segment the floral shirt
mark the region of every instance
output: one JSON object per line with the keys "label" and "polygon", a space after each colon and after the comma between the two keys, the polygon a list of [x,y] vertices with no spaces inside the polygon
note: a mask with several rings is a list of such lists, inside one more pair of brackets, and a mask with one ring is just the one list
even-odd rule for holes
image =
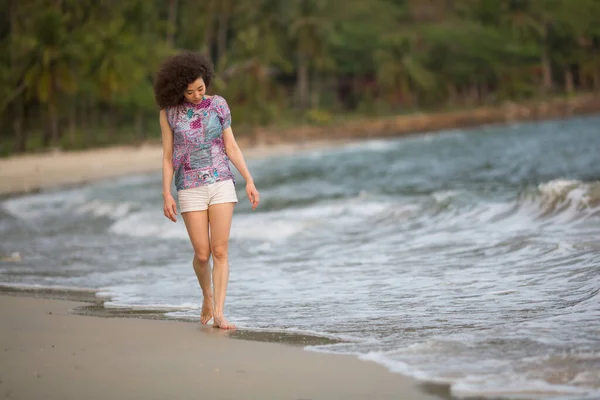
{"label": "floral shirt", "polygon": [[223,97],[216,95],[205,99],[200,104],[192,104],[184,101],[180,106],[171,107],[166,110],[167,119],[173,132],[173,163],[175,178],[175,184],[177,191],[201,186],[230,179],[236,182],[230,168],[229,159],[226,154],[223,137],[223,131],[232,124],[230,110],[226,101]]}

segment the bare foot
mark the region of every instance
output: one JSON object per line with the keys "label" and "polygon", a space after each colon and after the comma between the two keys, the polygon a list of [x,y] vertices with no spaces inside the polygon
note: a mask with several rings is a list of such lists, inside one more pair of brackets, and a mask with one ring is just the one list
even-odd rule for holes
{"label": "bare foot", "polygon": [[213,306],[213,302],[212,298],[205,298],[203,301],[202,309],[201,314],[201,323],[203,324],[207,324],[211,319],[213,317],[212,312]]}
{"label": "bare foot", "polygon": [[214,319],[213,326],[214,328],[227,329],[236,329],[236,327],[234,324],[230,323],[221,315],[222,316],[216,316],[215,314]]}

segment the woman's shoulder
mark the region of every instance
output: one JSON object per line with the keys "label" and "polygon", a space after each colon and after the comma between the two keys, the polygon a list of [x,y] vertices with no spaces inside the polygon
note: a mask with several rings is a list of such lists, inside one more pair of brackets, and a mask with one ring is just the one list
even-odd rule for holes
{"label": "woman's shoulder", "polygon": [[212,99],[211,105],[212,109],[216,112],[220,119],[222,123],[223,129],[231,125],[231,112],[225,98],[219,95],[213,95],[211,99]]}
{"label": "woman's shoulder", "polygon": [[168,122],[171,126],[173,129],[175,123],[182,111],[182,108],[180,104],[178,105],[168,106],[164,108],[163,108],[159,111],[164,114]]}
{"label": "woman's shoulder", "polygon": [[169,115],[180,110],[182,106],[182,104],[176,104],[178,105],[168,106],[163,108],[162,107],[161,112],[167,113],[165,114]]}
{"label": "woman's shoulder", "polygon": [[219,94],[215,94],[211,96],[212,102],[215,104],[227,104],[227,101],[225,97]]}
{"label": "woman's shoulder", "polygon": [[211,105],[216,108],[230,109],[227,101],[223,96],[216,94],[211,97]]}

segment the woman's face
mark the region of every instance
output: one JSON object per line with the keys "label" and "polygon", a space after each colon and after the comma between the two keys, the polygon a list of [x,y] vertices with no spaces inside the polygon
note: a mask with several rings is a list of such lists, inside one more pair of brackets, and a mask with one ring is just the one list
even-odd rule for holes
{"label": "woman's face", "polygon": [[206,87],[204,82],[201,77],[194,81],[193,83],[189,84],[184,93],[184,96],[187,101],[194,104],[199,104],[202,100],[203,97],[206,92]]}

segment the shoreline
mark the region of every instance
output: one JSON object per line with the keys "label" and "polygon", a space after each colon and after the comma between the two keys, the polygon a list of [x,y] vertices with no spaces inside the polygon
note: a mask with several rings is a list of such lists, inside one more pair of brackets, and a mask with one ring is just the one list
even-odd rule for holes
{"label": "shoreline", "polygon": [[[556,120],[574,117],[600,115],[600,96],[596,94],[578,96],[568,99],[554,99],[521,103],[508,103],[502,106],[483,107],[467,110],[401,115],[393,117],[356,120],[329,126],[316,126],[306,125],[283,129],[269,128],[257,129],[253,137],[239,135],[238,142],[246,158],[253,159],[277,155],[292,154],[299,151],[325,148],[365,140],[383,138],[395,138],[426,133],[435,133],[446,130],[473,129],[481,126]],[[0,159],[0,197],[23,195],[49,189],[65,188],[97,181],[130,175],[161,172],[162,147],[160,143],[147,143],[142,145],[117,146],[84,150],[64,151],[60,150],[16,155]]]}
{"label": "shoreline", "polygon": [[458,129],[467,129],[490,125],[503,125],[515,123],[536,122],[566,119],[579,116],[587,116],[600,114],[600,97],[599,93],[578,95],[568,98],[555,98],[543,100],[533,100],[521,102],[507,102],[503,104],[494,106],[480,106],[475,108],[450,111],[419,112],[403,115],[375,118],[368,118],[335,124],[330,126],[315,126],[305,125],[278,131],[268,127],[258,130],[254,142],[265,145],[285,143],[296,140],[317,140],[325,135],[332,140],[353,140],[398,137],[407,135]]}
{"label": "shoreline", "polygon": [[[108,179],[119,178],[129,175],[137,175],[151,173],[160,173],[162,166],[162,145],[147,144],[140,146],[119,146],[87,150],[69,151],[57,151],[34,154],[26,154],[14,156],[0,160],[0,199],[8,197],[30,194],[49,189],[63,189]],[[263,145],[253,146],[240,144],[246,160],[258,159],[276,155],[292,154],[299,151],[329,147],[350,141],[325,140],[312,140],[306,143],[289,143],[273,145]]]}
{"label": "shoreline", "polygon": [[[82,396],[88,398],[83,392],[75,394],[69,391],[70,388],[64,389],[63,386],[68,387],[71,380],[80,379],[80,377],[73,373],[69,368],[77,370],[83,368],[95,371],[90,373],[93,375],[86,375],[83,380],[88,379],[87,385],[96,388],[95,390],[102,390],[104,386],[100,383],[104,378],[104,374],[100,379],[98,374],[103,374],[102,369],[108,370],[114,366],[115,359],[121,360],[120,356],[122,352],[129,353],[129,357],[134,359],[127,360],[129,367],[137,373],[140,371],[147,371],[143,368],[150,368],[146,365],[140,365],[136,357],[145,357],[146,362],[153,361],[159,364],[166,361],[172,364],[180,361],[177,357],[171,358],[171,354],[159,353],[146,354],[147,348],[134,347],[137,349],[130,352],[128,345],[138,346],[138,343],[127,342],[125,343],[118,338],[129,335],[135,338],[137,334],[146,335],[147,329],[150,330],[154,329],[154,325],[146,325],[146,322],[140,324],[137,321],[149,321],[153,323],[163,323],[176,324],[178,328],[168,328],[177,330],[163,338],[156,338],[156,342],[153,342],[153,347],[158,347],[162,348],[170,346],[172,342],[179,340],[179,335],[182,335],[187,346],[195,345],[195,341],[199,339],[203,342],[205,335],[214,336],[210,331],[217,331],[210,328],[203,327],[191,320],[184,321],[166,316],[161,317],[155,317],[161,311],[153,310],[138,312],[134,309],[128,309],[116,310],[113,308],[104,308],[103,303],[107,298],[96,296],[97,291],[93,289],[80,288],[58,287],[53,288],[49,287],[37,291],[34,287],[26,288],[22,288],[18,294],[14,294],[15,290],[13,287],[13,293],[8,293],[12,289],[5,289],[12,284],[6,283],[7,284],[0,283],[0,314],[6,326],[0,328],[0,341],[4,346],[5,351],[17,351],[25,352],[26,364],[24,368],[32,369],[41,363],[45,365],[51,363],[60,371],[66,375],[53,376],[54,370],[47,370],[40,372],[35,369],[37,375],[34,378],[41,379],[50,375],[53,380],[53,384],[43,383],[41,387],[35,386],[41,384],[30,376],[22,369],[15,372],[6,367],[4,364],[17,363],[21,362],[20,354],[16,355],[12,354],[10,358],[5,357],[4,360],[8,360],[0,366],[0,388],[6,389],[6,382],[17,385],[17,393],[11,388],[7,393],[11,392],[11,398],[30,398],[19,390],[29,390],[28,385],[41,392],[26,392],[42,398],[42,390],[46,391],[55,389],[56,385],[60,386],[60,390],[68,390],[55,393],[56,398],[69,398],[69,396],[77,398]],[[46,166],[49,170],[38,167],[37,173],[43,184],[36,189],[29,187],[27,194],[38,190],[51,189],[55,188],[60,189],[65,187],[65,185],[78,185],[95,180],[104,179],[109,179],[112,177],[122,176],[123,172],[133,164],[135,168],[144,168],[148,166],[156,168],[156,157],[160,160],[161,147],[144,146],[144,149],[134,149],[140,152],[138,162],[131,162],[136,157],[130,157],[126,156],[133,150],[131,148],[107,149],[98,150],[99,158],[106,156],[105,151],[116,153],[112,155],[116,161],[112,163],[102,164],[102,160],[93,160],[96,162],[101,163],[90,170],[76,169],[76,171],[82,175],[74,176],[70,175],[66,177],[73,180],[63,184],[66,172],[70,172],[70,170],[77,160],[87,160],[88,164],[92,164],[89,160],[90,153],[97,150],[73,153],[58,153],[61,166],[56,166],[57,154],[51,154]],[[257,368],[260,373],[256,373],[261,376],[254,382],[261,387],[262,392],[256,392],[256,396],[260,398],[269,398],[273,393],[266,388],[271,380],[276,379],[283,374],[287,374],[284,378],[295,384],[292,379],[300,380],[303,382],[308,381],[309,390],[316,390],[316,392],[304,393],[306,392],[296,392],[297,386],[286,386],[282,388],[283,392],[277,392],[278,396],[272,398],[281,398],[290,395],[290,391],[294,391],[294,395],[299,395],[303,396],[308,395],[312,398],[319,398],[319,395],[325,393],[325,398],[351,398],[354,393],[338,392],[346,389],[342,381],[335,381],[338,386],[334,388],[328,387],[332,391],[323,392],[313,386],[315,379],[314,371],[322,371],[318,374],[318,379],[328,379],[332,380],[339,379],[335,377],[326,378],[328,372],[319,370],[324,363],[335,362],[329,360],[340,359],[344,361],[335,361],[336,363],[345,364],[349,363],[350,358],[358,360],[364,363],[371,363],[384,368],[373,372],[375,379],[383,379],[380,375],[382,374],[386,376],[389,371],[383,366],[370,361],[365,361],[361,360],[355,355],[316,353],[327,356],[326,359],[321,358],[318,363],[315,358],[314,361],[307,361],[311,366],[304,365],[301,371],[296,370],[295,359],[296,355],[292,355],[282,358],[277,368],[270,366],[265,366],[265,360],[261,360],[258,364],[252,364],[252,368]],[[99,332],[95,332],[94,343],[101,343],[104,345],[100,350],[96,349],[95,357],[103,360],[99,366],[94,364],[96,361],[87,360],[84,364],[70,364],[71,360],[67,355],[69,351],[79,354],[76,348],[66,350],[66,353],[59,355],[58,360],[58,364],[46,354],[38,355],[33,354],[31,349],[37,349],[40,343],[47,343],[43,340],[48,340],[48,336],[53,340],[58,337],[56,331],[65,326],[71,326],[75,333],[69,332],[65,333],[73,335],[85,328],[85,327],[91,319],[103,321],[134,321],[132,326],[130,322],[125,323],[127,328],[115,324],[115,322],[94,322]],[[287,333],[275,334],[276,337],[265,335],[256,335],[254,331],[244,329],[240,329],[238,334],[231,332],[225,332],[219,333],[220,341],[224,337],[228,339],[234,339],[246,343],[242,346],[251,346],[239,351],[249,355],[260,353],[259,359],[266,358],[270,361],[273,357],[272,353],[277,353],[277,349],[285,347],[290,347],[296,349],[293,351],[303,351],[307,353],[313,353],[303,348],[297,348],[320,344],[311,342],[312,338],[308,335],[304,336],[300,335],[288,335]],[[291,144],[248,147],[244,152],[247,158],[251,159],[274,155],[283,155],[287,152],[293,153],[300,150],[320,149],[335,145],[355,142],[358,140],[345,139],[337,141],[333,140],[327,141],[316,141],[303,144]],[[450,388],[442,385],[434,385],[423,383],[401,374],[392,373],[392,375],[400,377],[404,381],[408,382],[409,388],[418,387],[425,388],[423,392],[419,392],[414,399],[428,398],[430,397],[419,397],[421,394],[430,395],[434,394],[443,398],[450,398]],[[221,381],[232,387],[240,393],[240,397],[232,397],[235,398],[246,398],[242,393],[248,393],[248,387],[241,387],[238,385],[247,384],[236,380],[238,378],[237,374],[238,369],[248,371],[245,366],[241,368],[239,362],[247,362],[247,359],[237,360],[235,365],[232,364],[226,377],[220,377]],[[162,379],[173,380],[179,379],[180,375],[165,375],[153,370],[146,372],[141,372],[137,385],[146,385],[146,380],[151,380],[153,384],[158,384]],[[131,383],[120,381],[121,377],[111,375],[108,379],[109,384],[125,387],[126,392],[120,392],[119,394],[125,393],[129,396],[138,395],[135,391],[139,386],[132,387]],[[57,311],[48,311],[52,313],[47,315],[63,315],[67,319],[58,324],[48,320],[48,324],[42,325],[40,321],[45,318],[44,311],[49,310],[57,309]],[[364,373],[360,370],[361,367],[356,367],[360,369],[345,372],[340,372],[340,374],[348,374],[349,379],[353,381],[357,377],[362,377]],[[184,364],[193,370],[195,360],[188,360],[189,354],[185,353],[185,349],[177,349],[181,352]],[[229,342],[209,342],[212,344],[204,344],[201,346],[216,347],[223,349],[229,349],[230,345],[224,344]],[[185,386],[181,394],[189,395],[193,392],[198,391],[202,392],[202,388],[198,387]],[[22,315],[13,318],[8,310],[12,307],[23,311]],[[113,351],[110,345],[116,343],[120,351],[112,353],[113,359],[103,353]],[[216,392],[210,392],[211,398],[232,398],[227,395]],[[237,357],[237,355],[232,355],[233,350],[224,350],[226,358]],[[185,385],[189,385],[188,380],[195,380],[198,376],[186,375]],[[160,392],[160,386],[152,393],[159,393],[164,394],[164,398],[173,398],[173,396]],[[28,337],[27,340],[19,338],[13,331],[17,331]],[[396,397],[400,394],[399,390],[404,394],[404,390],[409,390],[410,394],[412,389],[394,389]],[[372,397],[373,393],[380,394],[380,392],[372,392],[366,393],[360,392],[367,397]],[[40,348],[44,354],[50,351],[45,345]],[[102,343],[103,339],[103,335],[108,335],[109,338],[108,343]],[[263,348],[264,344],[269,345],[273,344],[281,347]],[[253,343],[259,343],[262,350],[256,350]],[[387,390],[397,383],[385,383]],[[376,398],[385,398],[390,393],[386,392]],[[8,192],[7,196],[22,194],[17,192]],[[196,335],[192,340],[189,331],[193,330]],[[41,314],[36,311],[31,311],[28,307],[43,311]],[[110,393],[105,397],[115,397],[116,393]],[[86,172],[87,174],[84,181],[79,181]],[[2,165],[0,162],[0,178],[2,175]],[[212,377],[206,385],[212,384]],[[306,374],[306,370],[310,370],[312,374]],[[359,390],[363,390],[366,386],[360,386]],[[26,155],[21,159],[29,160]],[[223,373],[222,367],[214,367],[219,369]],[[8,336],[10,340],[1,339]],[[155,172],[153,171],[145,171],[140,173]],[[10,296],[13,300],[5,300]],[[10,337],[11,331],[15,337]],[[238,344],[232,345],[237,349]],[[52,398],[44,395],[43,398]],[[306,389],[306,384],[301,389]],[[87,318],[86,321],[79,318]],[[10,376],[8,382],[6,376]],[[149,357],[156,357],[149,360]],[[0,180],[0,184],[5,183]],[[335,369],[337,364],[333,364]],[[372,384],[368,382],[364,385]],[[88,345],[84,346],[87,350]],[[68,346],[72,343],[66,343]],[[125,369],[120,371],[124,373]],[[27,380],[31,378],[32,382]],[[80,340],[77,336],[75,339]],[[211,365],[208,372],[213,366]],[[38,158],[37,154],[34,158]],[[24,174],[23,170],[19,170]],[[124,324],[120,322],[116,324]],[[183,346],[185,344],[177,344]],[[142,394],[146,395],[146,391]],[[289,398],[297,398],[292,396]],[[0,199],[2,195],[0,192]],[[211,348],[210,351],[215,350]],[[151,376],[149,379],[147,375]],[[306,397],[299,397],[303,399]]]}
{"label": "shoreline", "polygon": [[392,373],[383,366],[351,355],[330,354],[305,350],[296,346],[231,338],[230,333],[193,323],[135,318],[101,318],[76,314],[72,311],[86,304],[70,300],[57,300],[24,295],[0,294],[0,343],[4,361],[0,365],[0,387],[10,399],[51,399],[162,398],[177,399],[199,398],[216,399],[360,399],[365,398],[430,400],[450,397],[448,386],[422,383],[400,374]]}
{"label": "shoreline", "polygon": [[[303,347],[336,342],[325,338],[300,334],[264,332],[241,329],[226,332],[186,321],[131,312],[113,315],[102,306],[105,299],[96,297],[93,289],[57,288],[53,290],[30,288],[14,289],[7,283],[0,285],[0,341],[4,357],[0,367],[0,387],[9,398],[35,399],[72,398],[194,398],[201,392],[202,398],[229,399],[261,398],[326,399],[366,398],[430,400],[449,397],[449,387],[423,382],[388,370],[385,366],[350,355],[308,351]],[[40,192],[44,190],[61,190],[103,180],[132,175],[160,172],[162,152],[161,145],[125,146],[68,152],[59,151],[15,156],[0,160],[0,199]],[[255,146],[239,141],[247,160],[329,147],[354,141],[331,139]],[[138,339],[143,331],[145,345],[141,348]],[[198,371],[197,359],[206,359]],[[206,369],[206,381],[202,381],[201,369]],[[148,344],[147,334],[156,330]],[[162,372],[157,371],[164,364],[170,365]],[[194,358],[190,348],[200,351]],[[225,387],[225,394],[218,388]]]}
{"label": "shoreline", "polygon": [[[104,303],[112,299],[108,297],[97,297],[98,290],[93,288],[79,288],[64,286],[47,286],[0,282],[0,296],[28,297],[32,298],[75,302],[81,305],[71,310],[74,315],[78,315],[105,318],[134,318],[199,324],[199,320],[179,317],[169,317],[164,314],[172,311],[177,311],[177,308],[172,309],[132,308],[122,307],[108,308],[104,307]],[[237,330],[226,332],[230,338],[263,342],[272,342],[286,345],[299,346],[312,346],[332,344],[344,342],[340,339],[334,339],[327,336],[312,333],[262,330],[241,327]]]}

